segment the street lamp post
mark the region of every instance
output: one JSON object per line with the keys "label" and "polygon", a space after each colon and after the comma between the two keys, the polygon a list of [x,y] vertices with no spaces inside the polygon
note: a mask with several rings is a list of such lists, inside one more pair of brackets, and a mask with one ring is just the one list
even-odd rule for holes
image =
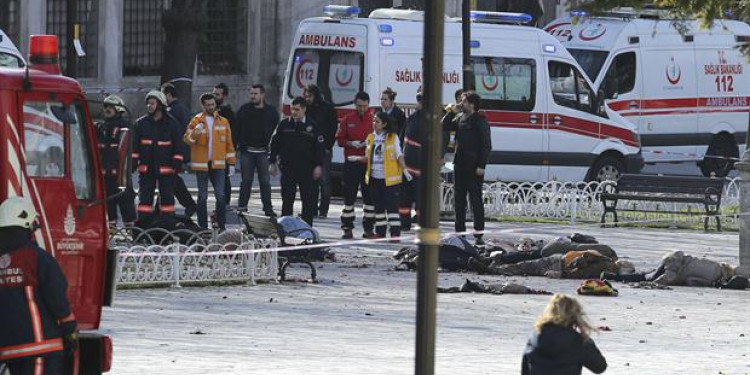
{"label": "street lamp post", "polygon": [[[736,168],[740,173],[739,189],[740,191],[740,205],[739,228],[739,267],[737,271],[738,274],[750,277],[750,216],[747,215],[750,213],[750,150],[746,149],[739,163],[734,164]],[[746,148],[750,146],[750,126],[749,124],[746,142]]]}
{"label": "street lamp post", "polygon": [[437,292],[437,275],[440,232],[439,225],[440,179],[439,174],[442,145],[441,112],[444,32],[444,9],[445,5],[443,1],[426,1],[425,8],[424,37],[423,56],[429,56],[429,59],[423,59],[422,71],[424,76],[423,85],[424,106],[422,112],[420,135],[422,143],[420,189],[418,206],[420,210],[419,219],[420,229],[417,236],[420,252],[417,280],[417,299],[415,375],[434,375]]}

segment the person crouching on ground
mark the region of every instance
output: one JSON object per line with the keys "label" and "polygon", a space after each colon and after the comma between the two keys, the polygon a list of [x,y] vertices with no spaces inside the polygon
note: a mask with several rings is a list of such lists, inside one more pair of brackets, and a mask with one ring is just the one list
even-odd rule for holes
{"label": "person crouching on ground", "polygon": [[389,227],[391,237],[397,239],[400,235],[400,219],[398,211],[399,193],[402,176],[406,177],[407,181],[411,181],[412,175],[407,171],[399,139],[395,127],[394,120],[384,112],[377,112],[373,118],[373,133],[367,137],[365,155],[367,162],[366,181],[369,187],[375,210],[375,229],[377,238],[384,238]]}
{"label": "person crouching on ground", "polygon": [[575,298],[562,294],[555,294],[548,303],[542,315],[536,320],[534,332],[528,341],[522,361],[522,375],[543,375],[550,374],[565,375],[572,374],[581,375],[583,366],[597,374],[603,373],[608,366],[605,359],[589,335],[593,329],[586,319],[581,305]]}

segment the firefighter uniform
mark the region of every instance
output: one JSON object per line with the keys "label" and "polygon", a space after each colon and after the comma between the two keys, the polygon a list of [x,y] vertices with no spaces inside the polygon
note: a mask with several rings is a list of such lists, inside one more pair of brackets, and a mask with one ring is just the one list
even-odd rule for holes
{"label": "firefighter uniform", "polygon": [[322,166],[323,162],[325,141],[324,136],[320,134],[317,126],[311,118],[307,117],[301,121],[297,121],[290,117],[279,123],[271,139],[269,162],[273,164],[278,162],[281,172],[282,216],[291,216],[293,212],[293,206],[298,186],[303,203],[302,217],[311,227],[317,204],[316,200],[313,173],[314,168]]}
{"label": "firefighter uniform", "polygon": [[[34,243],[31,238],[31,225],[36,219],[36,214],[32,203],[24,198],[16,197],[7,199],[0,207],[0,211],[5,217],[0,220],[0,277],[0,365],[6,364],[11,374],[63,374],[65,358],[63,353],[66,349],[70,351],[75,350],[75,335],[77,324],[66,296],[67,282],[60,267],[52,256]],[[14,223],[20,220],[25,224]]]}
{"label": "firefighter uniform", "polygon": [[374,206],[371,198],[370,189],[365,181],[367,167],[366,160],[359,162],[354,162],[347,160],[351,156],[365,157],[365,147],[352,147],[347,143],[353,141],[361,142],[363,146],[368,136],[372,131],[373,114],[369,109],[362,117],[357,113],[351,113],[342,120],[336,134],[336,138],[338,145],[344,148],[345,159],[343,173],[344,195],[344,206],[341,216],[341,228],[347,233],[353,230],[355,218],[354,206],[356,201],[358,189],[362,192],[363,206],[363,216],[362,225],[366,236],[373,235],[375,219]]}
{"label": "firefighter uniform", "polygon": [[[124,134],[130,131],[130,126],[119,113],[113,117],[106,120],[97,126],[97,133],[98,145],[101,157],[101,167],[104,178],[107,196],[115,195],[119,191],[116,176],[120,159],[118,154],[119,144]],[[134,202],[135,194],[131,185],[129,184],[124,193],[112,199],[107,201],[107,208],[110,227],[115,227],[117,220],[117,214],[118,206],[124,225],[132,224],[136,218],[135,206]]]}
{"label": "firefighter uniform", "polygon": [[421,211],[416,206],[418,202],[419,179],[421,174],[420,165],[421,142],[420,131],[420,121],[421,109],[411,115],[406,122],[403,141],[404,143],[404,157],[407,171],[413,176],[412,181],[402,181],[399,208],[399,213],[401,224],[401,229],[407,231],[411,230],[412,220],[412,207],[414,206],[418,216]]}
{"label": "firefighter uniform", "polygon": [[161,119],[157,121],[150,115],[143,116],[137,120],[133,138],[133,162],[139,174],[139,199],[138,212],[140,216],[152,214],[154,210],[153,203],[155,190],[158,183],[159,191],[159,212],[169,214],[174,213],[175,208],[174,204],[175,200],[174,194],[175,174],[183,160],[182,149],[182,134],[180,134],[178,122],[164,110]]}

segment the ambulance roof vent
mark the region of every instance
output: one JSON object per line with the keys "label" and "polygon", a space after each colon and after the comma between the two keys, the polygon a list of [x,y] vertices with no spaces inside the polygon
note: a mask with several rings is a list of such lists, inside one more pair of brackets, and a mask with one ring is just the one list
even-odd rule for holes
{"label": "ambulance roof vent", "polygon": [[383,8],[381,9],[375,9],[370,13],[369,18],[376,19],[387,19],[398,20],[417,21],[421,22],[424,21],[424,12],[417,10],[401,9]]}
{"label": "ambulance roof vent", "polygon": [[330,5],[326,5],[323,12],[327,16],[333,18],[357,18],[360,12],[360,8],[356,6]]}
{"label": "ambulance roof vent", "polygon": [[532,16],[528,14],[522,13],[500,12],[476,11],[470,11],[470,17],[473,22],[480,23],[507,24],[529,24],[532,20]]}

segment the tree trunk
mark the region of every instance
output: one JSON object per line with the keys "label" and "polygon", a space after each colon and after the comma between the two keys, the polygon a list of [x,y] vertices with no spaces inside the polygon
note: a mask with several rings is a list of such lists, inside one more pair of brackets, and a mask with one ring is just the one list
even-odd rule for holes
{"label": "tree trunk", "polygon": [[192,107],[192,84],[198,52],[199,38],[203,35],[206,25],[208,0],[172,0],[170,8],[163,12],[162,22],[165,32],[164,55],[161,78],[161,83],[172,82],[177,90],[178,96],[188,108]]}

